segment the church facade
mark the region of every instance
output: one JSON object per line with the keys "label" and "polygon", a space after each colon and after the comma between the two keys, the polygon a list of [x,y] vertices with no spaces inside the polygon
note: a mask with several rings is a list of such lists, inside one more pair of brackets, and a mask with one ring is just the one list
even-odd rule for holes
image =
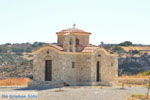
{"label": "church facade", "polygon": [[103,83],[108,83],[114,80],[118,75],[118,60],[116,55],[110,54],[103,48],[98,46],[94,46],[89,43],[89,41],[91,33],[89,32],[84,31],[80,29],[73,27],[74,28],[70,28],[62,30],[61,31],[56,33],[58,38],[57,40],[57,44],[50,44],[33,51],[34,56],[33,67],[33,80],[29,85],[29,86],[34,87],[42,86],[51,87],[56,87],[66,85],[99,85]]}

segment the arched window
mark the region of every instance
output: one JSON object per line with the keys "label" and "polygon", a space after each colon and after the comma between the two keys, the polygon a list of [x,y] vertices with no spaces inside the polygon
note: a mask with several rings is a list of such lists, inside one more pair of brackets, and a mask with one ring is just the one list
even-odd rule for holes
{"label": "arched window", "polygon": [[72,44],[73,40],[71,39],[70,38],[69,44],[72,45],[73,43]]}
{"label": "arched window", "polygon": [[76,38],[76,45],[79,45],[80,43],[79,39]]}

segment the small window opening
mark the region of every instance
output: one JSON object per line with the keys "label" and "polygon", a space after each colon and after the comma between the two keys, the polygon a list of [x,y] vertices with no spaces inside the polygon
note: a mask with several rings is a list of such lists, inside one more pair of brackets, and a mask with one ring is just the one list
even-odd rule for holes
{"label": "small window opening", "polygon": [[80,43],[79,39],[76,39],[76,45],[79,45]]}
{"label": "small window opening", "polygon": [[72,44],[72,39],[70,39],[69,44],[72,45],[73,43]]}
{"label": "small window opening", "polygon": [[72,62],[72,68],[75,68],[75,62]]}
{"label": "small window opening", "polygon": [[49,54],[49,51],[47,51],[47,54]]}
{"label": "small window opening", "polygon": [[114,66],[113,62],[112,64],[111,62],[111,66]]}

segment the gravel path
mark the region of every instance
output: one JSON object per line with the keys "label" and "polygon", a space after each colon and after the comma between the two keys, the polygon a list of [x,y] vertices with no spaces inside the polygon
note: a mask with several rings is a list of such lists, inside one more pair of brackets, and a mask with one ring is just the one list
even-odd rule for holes
{"label": "gravel path", "polygon": [[[98,87],[92,87],[88,86],[84,87],[85,86],[81,87],[65,87],[61,89],[61,91],[57,88],[53,89],[33,90],[24,89],[8,88],[0,88],[0,92],[8,92],[6,91],[13,92],[23,92],[21,91],[28,92],[30,91],[34,92],[38,92],[39,98],[38,100],[125,100],[133,94],[145,94],[146,92],[146,88],[138,87],[127,88],[123,89],[117,88],[107,87],[101,88],[97,86]],[[20,99],[16,99],[16,100],[20,100]],[[32,99],[30,100],[34,100],[36,99]],[[24,99],[22,99],[22,100],[26,100]]]}

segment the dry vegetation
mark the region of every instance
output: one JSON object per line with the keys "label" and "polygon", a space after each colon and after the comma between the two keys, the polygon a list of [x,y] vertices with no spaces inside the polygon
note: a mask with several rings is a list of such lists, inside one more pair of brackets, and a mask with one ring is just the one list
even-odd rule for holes
{"label": "dry vegetation", "polygon": [[137,51],[144,50],[150,50],[150,46],[121,46],[121,48],[122,48],[127,52],[131,51],[132,50],[139,50]]}
{"label": "dry vegetation", "polygon": [[135,76],[123,76],[118,78],[117,81],[119,83],[125,84],[128,85],[144,85],[144,86],[149,83],[150,79],[150,76],[137,75]]}
{"label": "dry vegetation", "polygon": [[30,81],[32,80],[28,78],[9,78],[11,79],[0,80],[0,86],[27,86]]}
{"label": "dry vegetation", "polygon": [[150,100],[150,96],[147,97],[146,95],[136,94],[135,94],[131,96],[132,97],[127,100]]}
{"label": "dry vegetation", "polygon": [[147,87],[148,91],[147,92],[145,95],[141,94],[134,94],[129,98],[126,100],[150,100],[150,96],[147,94],[149,94],[148,90],[149,91],[150,85],[150,76],[149,75],[147,76],[143,75],[146,73],[141,73],[143,74],[139,74],[134,76],[124,76],[120,77],[117,79],[118,83],[121,83],[123,89],[124,88],[126,87],[124,86],[139,86],[137,87],[141,86],[144,87],[142,86]]}

